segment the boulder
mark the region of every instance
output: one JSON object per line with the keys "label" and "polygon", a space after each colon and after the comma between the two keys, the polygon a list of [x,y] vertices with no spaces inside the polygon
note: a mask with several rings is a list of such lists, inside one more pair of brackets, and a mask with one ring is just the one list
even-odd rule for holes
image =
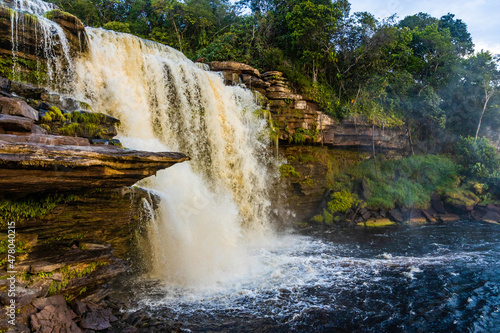
{"label": "boulder", "polygon": [[99,309],[99,310],[86,313],[83,318],[80,324],[82,328],[86,329],[90,329],[98,331],[104,330],[111,327],[110,323],[115,321],[118,319],[112,315],[110,309]]}
{"label": "boulder", "polygon": [[5,115],[20,116],[32,119],[38,122],[39,118],[38,112],[30,106],[25,102],[21,100],[18,100],[5,97],[0,97],[0,113]]}
{"label": "boulder", "polygon": [[32,128],[34,125],[34,120],[30,118],[27,118],[19,116],[13,116],[4,114],[0,114],[0,128],[6,131],[27,132],[31,132]]}
{"label": "boulder", "polygon": [[31,327],[34,332],[47,333],[51,332],[66,333],[78,333],[82,332],[73,320],[76,316],[74,312],[72,311],[65,305],[49,305],[45,307],[38,313],[31,316]]}

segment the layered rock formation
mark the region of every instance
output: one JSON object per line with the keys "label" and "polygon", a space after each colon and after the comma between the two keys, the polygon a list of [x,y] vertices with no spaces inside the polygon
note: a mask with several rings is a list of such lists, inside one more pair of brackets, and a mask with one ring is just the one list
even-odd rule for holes
{"label": "layered rock formation", "polygon": [[16,143],[4,143],[0,142],[0,184],[3,194],[14,193],[29,193],[47,191],[58,191],[79,190],[83,188],[103,188],[129,186],[146,177],[153,175],[159,170],[167,168],[177,163],[189,160],[184,154],[176,153],[154,153],[129,150],[124,150],[117,147],[81,146],[54,146],[35,143],[20,144]]}
{"label": "layered rock formation", "polygon": [[210,70],[223,72],[225,83],[229,85],[242,84],[262,95],[261,101],[264,107],[269,108],[272,118],[279,130],[279,139],[284,142],[318,144],[345,149],[359,149],[372,150],[374,146],[379,151],[401,151],[406,145],[407,141],[401,129],[387,129],[373,126],[367,123],[360,118],[352,118],[343,120],[338,123],[332,118],[320,110],[318,105],[314,102],[306,99],[303,95],[296,93],[290,83],[281,72],[273,71],[262,73],[248,65],[235,62],[210,62]]}

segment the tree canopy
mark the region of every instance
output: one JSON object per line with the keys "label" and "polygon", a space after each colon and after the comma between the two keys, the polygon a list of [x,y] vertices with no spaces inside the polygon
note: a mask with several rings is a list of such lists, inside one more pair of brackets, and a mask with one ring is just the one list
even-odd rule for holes
{"label": "tree canopy", "polygon": [[323,110],[338,119],[355,114],[382,126],[405,126],[424,151],[444,149],[447,142],[462,136],[480,137],[497,133],[500,126],[500,113],[498,88],[500,81],[497,58],[485,50],[474,54],[474,45],[466,24],[451,13],[437,19],[426,13],[418,13],[398,21],[392,17],[381,22],[368,12],[351,13],[348,0],[241,0],[235,4],[225,0],[51,0],[64,10],[77,15],[87,25],[129,33],[169,45],[180,50],[193,60],[214,61],[237,61],[246,63],[263,71],[276,70],[282,71],[303,95],[319,104]]}

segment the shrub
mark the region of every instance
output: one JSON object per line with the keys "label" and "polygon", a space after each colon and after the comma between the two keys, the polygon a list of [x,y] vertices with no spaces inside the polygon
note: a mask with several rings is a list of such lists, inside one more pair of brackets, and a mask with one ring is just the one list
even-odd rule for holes
{"label": "shrub", "polygon": [[329,211],[333,213],[337,212],[344,213],[351,208],[359,203],[357,195],[344,190],[342,191],[333,193],[332,198],[328,204]]}

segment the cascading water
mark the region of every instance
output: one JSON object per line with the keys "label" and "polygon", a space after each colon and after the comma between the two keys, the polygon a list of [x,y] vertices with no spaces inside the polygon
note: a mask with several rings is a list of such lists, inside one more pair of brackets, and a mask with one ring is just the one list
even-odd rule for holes
{"label": "cascading water", "polygon": [[189,163],[171,168],[146,182],[145,186],[156,191],[162,198],[159,215],[151,235],[155,263],[153,274],[171,282],[187,284],[206,283],[244,272],[249,259],[245,255],[243,238],[249,234],[265,234],[270,230],[268,219],[269,202],[267,192],[272,178],[268,171],[270,158],[266,136],[266,121],[257,117],[255,112],[258,108],[250,91],[242,88],[225,86],[220,76],[203,70],[177,51],[166,46],[142,40],[130,35],[88,28],[87,32],[90,40],[90,55],[76,64],[76,96],[86,100],[96,109],[122,119],[121,140],[127,147],[148,150],[169,150],[185,152],[193,159]]}
{"label": "cascading water", "polygon": [[[426,331],[441,332],[495,332],[500,325],[500,295],[498,262],[500,258],[500,231],[497,225],[462,221],[453,224],[356,231],[328,229],[305,236],[292,235],[258,243],[271,230],[267,215],[269,208],[267,189],[274,176],[267,166],[273,163],[268,152],[266,122],[253,114],[257,108],[249,91],[239,87],[225,87],[220,77],[189,61],[180,53],[170,48],[127,35],[89,28],[90,54],[74,63],[75,82],[73,93],[92,104],[95,110],[116,116],[123,121],[120,138],[125,147],[154,151],[175,150],[192,156],[192,161],[174,166],[141,183],[162,198],[158,212],[144,199],[145,219],[151,219],[149,239],[153,257],[152,279],[130,281],[140,307],[149,309],[160,321],[154,323],[156,331],[169,331],[181,321],[188,331],[251,332],[323,332],[327,331],[400,332]],[[49,9],[42,1],[23,1],[24,9],[39,15]],[[18,45],[21,23],[13,22],[13,45]],[[43,42],[44,52],[50,52],[56,45]]]}
{"label": "cascading water", "polygon": [[[60,87],[72,80],[73,68],[73,64],[71,59],[69,42],[62,28],[56,23],[44,17],[45,13],[55,8],[54,5],[38,0],[16,0],[12,1],[0,0],[0,5],[13,9],[10,13],[11,25],[11,32],[12,54],[13,63],[12,74],[14,80],[20,80],[20,70],[18,62],[24,51],[21,47],[25,45],[24,41],[28,38],[27,33],[27,25],[32,26],[34,30],[34,46],[36,50],[33,53],[37,55],[37,73],[42,71],[47,73],[47,81],[49,84],[58,82]],[[22,11],[31,15],[21,15]]]}

